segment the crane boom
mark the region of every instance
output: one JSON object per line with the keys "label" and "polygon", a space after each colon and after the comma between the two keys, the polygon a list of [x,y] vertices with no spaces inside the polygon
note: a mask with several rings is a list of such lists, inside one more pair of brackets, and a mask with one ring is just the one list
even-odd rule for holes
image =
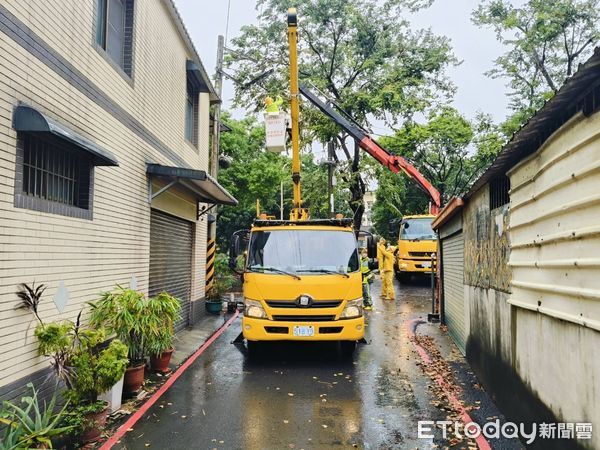
{"label": "crane boom", "polygon": [[438,214],[441,208],[441,196],[438,190],[411,164],[404,158],[400,156],[392,154],[384,148],[367,134],[361,127],[350,119],[337,112],[334,108],[325,103],[304,85],[300,84],[299,88],[301,93],[322,112],[331,119],[358,142],[358,145],[380,163],[395,173],[404,172],[407,176],[415,181],[429,196],[432,202],[430,206],[430,213],[436,215]]}

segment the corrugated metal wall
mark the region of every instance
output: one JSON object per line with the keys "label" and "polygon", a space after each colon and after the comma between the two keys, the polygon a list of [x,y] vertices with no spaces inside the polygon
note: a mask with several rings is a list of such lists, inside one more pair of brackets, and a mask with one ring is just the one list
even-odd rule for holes
{"label": "corrugated metal wall", "polygon": [[564,126],[533,156],[516,167],[509,174],[511,181],[511,210],[509,226],[512,241],[510,262],[513,272],[511,304],[599,330],[600,324],[600,236],[600,113],[586,119],[580,115]]}
{"label": "corrugated metal wall", "polygon": [[443,259],[443,278],[444,302],[444,318],[450,334],[463,354],[466,352],[466,338],[465,305],[463,279],[464,253],[464,242],[463,233],[460,232],[441,240]]}
{"label": "corrugated metal wall", "polygon": [[174,325],[177,332],[189,324],[191,294],[193,231],[193,223],[169,215],[153,209],[151,213],[150,247],[149,296],[155,296],[164,290],[181,301],[181,319]]}

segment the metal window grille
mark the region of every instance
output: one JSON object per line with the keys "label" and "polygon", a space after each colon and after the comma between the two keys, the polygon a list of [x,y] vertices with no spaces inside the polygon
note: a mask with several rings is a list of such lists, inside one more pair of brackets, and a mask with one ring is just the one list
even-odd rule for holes
{"label": "metal window grille", "polygon": [[506,176],[502,176],[492,180],[490,183],[490,210],[497,208],[509,203],[510,199],[509,195],[510,187],[510,179]]}
{"label": "metal window grille", "polygon": [[88,182],[82,178],[89,175],[89,170],[85,170],[76,155],[53,144],[28,135],[24,137],[23,170],[23,194],[30,196],[54,202],[83,208],[87,208],[87,202],[81,192],[83,186]]}

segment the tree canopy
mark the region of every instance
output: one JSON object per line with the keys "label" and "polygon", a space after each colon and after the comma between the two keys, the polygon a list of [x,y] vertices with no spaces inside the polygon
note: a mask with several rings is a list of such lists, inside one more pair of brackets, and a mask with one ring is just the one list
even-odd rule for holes
{"label": "tree canopy", "polygon": [[[473,14],[473,22],[482,27],[489,27],[495,31],[498,39],[508,47],[507,52],[495,60],[495,68],[487,74],[493,77],[504,77],[509,80],[511,107],[517,114],[517,123],[527,118],[558,90],[567,78],[573,74],[579,64],[588,58],[600,36],[600,0],[529,0],[521,7],[513,6],[509,0],[482,0]],[[515,126],[508,123],[509,130],[514,131]]]}

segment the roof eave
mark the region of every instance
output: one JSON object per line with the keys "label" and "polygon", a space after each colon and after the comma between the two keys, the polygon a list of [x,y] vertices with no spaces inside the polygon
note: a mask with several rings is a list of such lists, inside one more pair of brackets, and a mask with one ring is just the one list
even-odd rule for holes
{"label": "roof eave", "polygon": [[432,228],[437,231],[439,229],[445,224],[449,222],[463,207],[465,203],[461,197],[453,197],[448,203],[440,212],[436,218],[432,223]]}
{"label": "roof eave", "polygon": [[221,99],[217,93],[214,86],[203,65],[200,57],[194,45],[176,6],[173,0],[163,0],[164,3],[171,15],[180,35],[187,47],[199,69],[199,71],[208,89],[211,104],[220,103]]}

